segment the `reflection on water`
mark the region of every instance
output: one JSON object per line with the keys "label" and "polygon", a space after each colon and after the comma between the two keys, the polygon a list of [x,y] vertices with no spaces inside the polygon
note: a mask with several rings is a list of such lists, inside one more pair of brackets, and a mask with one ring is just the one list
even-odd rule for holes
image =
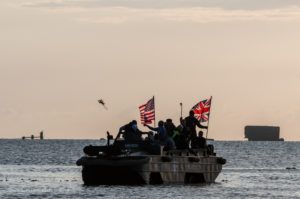
{"label": "reflection on water", "polygon": [[[229,142],[221,141],[213,142],[218,155],[222,156],[227,159],[227,163],[215,183],[204,185],[141,186],[84,186],[81,179],[81,168],[74,165],[76,161],[83,154],[82,151],[83,146],[91,144],[98,144],[100,141],[92,140],[0,140],[0,198],[73,198],[161,198],[264,198],[300,198],[300,142]],[[285,169],[288,167],[297,169]]]}

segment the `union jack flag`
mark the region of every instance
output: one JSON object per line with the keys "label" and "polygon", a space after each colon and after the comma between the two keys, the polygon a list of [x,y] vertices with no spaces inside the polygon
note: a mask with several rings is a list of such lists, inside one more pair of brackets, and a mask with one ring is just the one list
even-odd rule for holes
{"label": "union jack flag", "polygon": [[194,117],[198,120],[200,121],[198,122],[207,122],[209,118],[210,110],[211,103],[212,97],[210,99],[206,99],[202,101],[201,101],[198,103],[191,109],[194,113]]}
{"label": "union jack flag", "polygon": [[140,111],[141,123],[144,124],[151,124],[153,119],[154,121],[155,119],[155,112],[154,101],[154,97],[150,99],[146,104],[142,105],[139,107]]}

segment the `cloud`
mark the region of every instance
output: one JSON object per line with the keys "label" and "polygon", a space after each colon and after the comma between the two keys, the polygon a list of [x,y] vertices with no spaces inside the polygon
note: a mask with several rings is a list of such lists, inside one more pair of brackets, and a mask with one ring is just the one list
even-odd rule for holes
{"label": "cloud", "polygon": [[300,20],[300,8],[296,7],[278,10],[280,9],[264,10],[249,11],[243,10],[226,10],[218,8],[196,8],[182,9],[184,8],[176,9],[168,9],[161,13],[161,16],[166,19],[171,21],[184,22],[193,22],[202,23],[217,22],[240,21],[283,21]]}
{"label": "cloud", "polygon": [[104,17],[98,18],[88,17],[85,17],[81,18],[77,18],[76,20],[79,22],[83,23],[100,24],[120,24],[125,22],[129,20],[128,19],[127,17]]}
{"label": "cloud", "polygon": [[[260,10],[253,11],[237,10],[226,10],[218,8],[208,8],[196,7],[194,8],[183,8],[161,9],[147,9],[125,8],[99,8],[90,10],[80,11],[86,13],[86,17],[83,13],[83,16],[79,18],[76,18],[77,21],[83,23],[93,23],[97,24],[101,23],[108,24],[119,24],[129,22],[142,22],[149,21],[164,22],[172,22],[181,23],[185,22],[196,23],[206,23],[223,22],[246,21],[272,21],[283,22],[296,20],[300,20],[300,8],[294,7],[284,9]],[[62,12],[64,12],[67,10],[63,9]]]}
{"label": "cloud", "polygon": [[7,117],[8,116],[16,116],[20,114],[21,113],[17,110],[12,108],[2,108],[0,111],[0,115],[3,116]]}
{"label": "cloud", "polygon": [[[67,13],[75,13],[79,16],[72,16],[77,22],[82,23],[107,24],[120,24],[130,22],[143,22],[147,21],[166,22],[175,22],[179,23],[183,22],[200,23],[226,22],[235,21],[278,21],[282,22],[296,20],[300,20],[300,2],[289,0],[283,2],[275,0],[274,1],[264,0],[259,1],[253,0],[229,0],[225,2],[220,0],[204,0],[200,1],[192,0],[136,0],[58,0],[47,1],[35,0],[22,4],[22,6],[40,9],[44,11],[64,14]],[[244,2],[243,7],[241,2]],[[260,8],[255,10],[255,7]]]}
{"label": "cloud", "polygon": [[219,8],[231,10],[256,10],[273,9],[277,9],[289,7],[294,6],[300,6],[300,2],[297,0],[239,0],[181,0],[32,0],[31,2],[27,2],[23,4],[23,6],[34,7],[46,7],[50,8],[67,7],[86,7],[84,8],[114,7],[142,8],[146,9],[149,8],[157,9],[172,8],[200,7],[209,8]]}

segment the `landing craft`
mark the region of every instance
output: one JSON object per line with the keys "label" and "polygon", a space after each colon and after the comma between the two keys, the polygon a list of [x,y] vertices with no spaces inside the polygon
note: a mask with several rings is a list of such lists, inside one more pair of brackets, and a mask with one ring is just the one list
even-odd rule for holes
{"label": "landing craft", "polygon": [[111,146],[109,140],[113,138],[108,134],[106,146],[86,146],[83,150],[86,155],[80,158],[76,164],[82,167],[82,178],[85,185],[117,185],[160,184],[179,184],[202,183],[213,183],[222,169],[222,165],[226,163],[225,159],[216,156],[213,145],[209,145],[202,148],[183,149],[171,150],[164,149],[159,145],[155,144],[148,136],[143,140],[139,142],[130,142],[121,138],[120,132]]}

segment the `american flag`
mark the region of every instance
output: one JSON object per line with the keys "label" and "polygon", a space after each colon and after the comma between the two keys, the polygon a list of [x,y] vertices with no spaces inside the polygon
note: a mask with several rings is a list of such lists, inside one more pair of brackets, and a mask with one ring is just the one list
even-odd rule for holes
{"label": "american flag", "polygon": [[155,116],[154,101],[154,96],[153,98],[149,100],[146,104],[142,105],[139,107],[141,119],[141,123],[144,124],[151,124],[153,119],[154,120],[155,120]]}
{"label": "american flag", "polygon": [[209,118],[211,104],[212,96],[210,99],[206,99],[202,101],[201,101],[198,103],[193,107],[192,106],[192,110],[194,113],[194,117],[200,121],[198,122],[207,122]]}

